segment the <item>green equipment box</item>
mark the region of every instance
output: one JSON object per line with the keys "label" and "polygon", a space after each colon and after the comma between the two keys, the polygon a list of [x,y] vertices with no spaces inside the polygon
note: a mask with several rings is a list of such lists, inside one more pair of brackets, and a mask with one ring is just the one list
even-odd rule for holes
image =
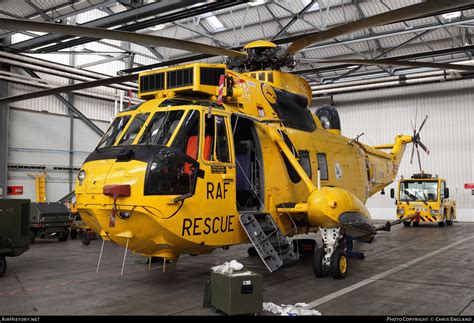
{"label": "green equipment box", "polygon": [[29,228],[30,204],[30,200],[20,199],[0,199],[0,277],[5,273],[7,264],[5,256],[13,257],[18,256],[27,251],[29,248],[30,242],[28,232]]}
{"label": "green equipment box", "polygon": [[257,313],[262,311],[263,297],[263,284],[262,275],[247,271],[232,273],[211,273],[211,305],[215,308],[229,315],[236,315]]}

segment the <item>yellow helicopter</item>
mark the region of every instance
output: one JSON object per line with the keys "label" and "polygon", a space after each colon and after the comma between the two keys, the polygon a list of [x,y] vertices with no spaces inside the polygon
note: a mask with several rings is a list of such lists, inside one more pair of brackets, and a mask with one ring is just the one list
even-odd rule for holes
{"label": "yellow helicopter", "polygon": [[[419,134],[395,136],[394,143],[373,147],[342,135],[337,111],[327,107],[312,114],[307,107],[313,98],[311,88],[303,78],[280,70],[284,67],[295,67],[294,53],[314,43],[366,28],[467,6],[471,1],[425,1],[424,2],[309,35],[296,41],[285,50],[269,41],[258,41],[247,44],[241,52],[168,38],[127,32],[8,19],[0,19],[2,28],[53,32],[82,37],[97,37],[151,44],[228,57],[227,64],[195,63],[139,73],[139,97],[145,101],[118,114],[95,150],[86,159],[79,172],[75,190],[78,209],[84,222],[107,239],[142,255],[176,261],[181,254],[199,255],[209,253],[216,249],[251,242],[269,270],[273,271],[298,257],[285,238],[297,234],[321,231],[324,246],[314,252],[313,271],[318,278],[330,275],[337,279],[344,278],[349,267],[341,240],[346,235],[369,241],[379,230],[389,230],[389,225],[376,228],[365,205],[367,199],[391,183],[395,178],[407,144],[420,144]],[[473,70],[471,66],[386,60],[356,61],[360,64],[426,66],[446,69]]]}

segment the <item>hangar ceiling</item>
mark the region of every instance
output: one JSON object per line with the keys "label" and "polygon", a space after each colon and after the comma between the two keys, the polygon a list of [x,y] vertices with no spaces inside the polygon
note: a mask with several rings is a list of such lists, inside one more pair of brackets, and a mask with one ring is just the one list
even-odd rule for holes
{"label": "hangar ceiling", "polygon": [[[123,30],[181,39],[229,48],[239,47],[251,41],[260,39],[273,40],[284,46],[299,36],[420,2],[416,0],[336,0],[224,1],[197,1],[187,0],[158,2],[138,0],[49,0],[45,1],[29,0],[4,0],[0,12],[0,16],[7,18],[25,18],[34,20]],[[338,59],[408,58],[412,60],[434,62],[457,62],[470,60],[474,52],[471,33],[474,27],[474,10],[471,9],[371,28],[306,48],[297,55],[302,61],[294,71],[312,82],[330,83],[362,78],[399,75],[427,70],[418,68],[391,68],[380,66],[333,65],[312,63],[307,59],[318,58]],[[9,36],[10,40],[7,50],[14,52],[29,53],[48,60],[52,53],[79,56],[89,55],[95,59],[74,66],[85,70],[96,70],[98,66],[114,61],[123,61],[129,69],[180,59],[184,61],[202,57],[185,51],[106,40],[101,40],[28,32],[12,32],[0,29],[0,38],[4,39]],[[204,58],[210,62],[220,62],[222,57]],[[117,71],[105,70],[104,74],[115,75]]]}

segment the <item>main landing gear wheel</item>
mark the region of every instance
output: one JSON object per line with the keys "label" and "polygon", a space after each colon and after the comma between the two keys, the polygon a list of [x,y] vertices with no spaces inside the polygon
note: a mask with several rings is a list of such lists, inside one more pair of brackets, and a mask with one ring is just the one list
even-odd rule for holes
{"label": "main landing gear wheel", "polygon": [[314,253],[313,260],[313,272],[315,276],[319,278],[326,277],[328,276],[329,272],[325,267],[323,263],[324,261],[325,253],[323,248],[317,248]]}
{"label": "main landing gear wheel", "polygon": [[418,227],[419,226],[419,222],[413,222],[413,226],[416,227]]}
{"label": "main landing gear wheel", "polygon": [[346,277],[347,272],[348,268],[348,264],[347,257],[345,253],[342,249],[335,249],[332,255],[331,254],[330,269],[331,275],[332,275],[334,279],[342,279]]}
{"label": "main landing gear wheel", "polygon": [[404,226],[406,227],[410,227],[411,226],[411,222],[409,221],[403,221]]}

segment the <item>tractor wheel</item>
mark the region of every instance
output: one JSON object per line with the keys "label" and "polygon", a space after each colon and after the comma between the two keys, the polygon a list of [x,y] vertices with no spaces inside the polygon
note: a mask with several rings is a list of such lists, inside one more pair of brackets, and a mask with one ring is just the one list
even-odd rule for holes
{"label": "tractor wheel", "polygon": [[404,226],[406,227],[410,227],[411,226],[411,222],[409,221],[403,221]]}
{"label": "tractor wheel", "polygon": [[76,239],[78,234],[77,230],[76,229],[72,229],[70,232],[70,235],[71,239]]}
{"label": "tractor wheel", "polygon": [[84,246],[85,245],[89,245],[91,241],[91,240],[90,236],[88,232],[84,232],[81,236],[81,240]]}
{"label": "tractor wheel", "polygon": [[444,227],[446,224],[446,218],[444,218],[443,221],[439,222],[438,223],[439,227]]}
{"label": "tractor wheel", "polygon": [[325,254],[324,249],[322,248],[317,248],[314,253],[313,260],[313,271],[315,276],[319,278],[326,277],[328,276],[329,272],[324,267],[323,262]]}
{"label": "tractor wheel", "polygon": [[6,271],[7,267],[7,262],[5,256],[0,256],[0,277],[2,277]]}
{"label": "tractor wheel", "polygon": [[454,218],[454,210],[451,210],[450,214],[450,218],[448,221],[446,218],[446,224],[449,226],[453,224]]}
{"label": "tractor wheel", "polygon": [[335,249],[332,255],[331,254],[330,269],[331,275],[332,275],[334,279],[342,279],[346,277],[347,272],[348,268],[348,264],[347,257],[344,251],[340,249]]}
{"label": "tractor wheel", "polygon": [[58,240],[61,242],[67,241],[68,239],[68,232],[65,228],[65,230],[59,233]]}

